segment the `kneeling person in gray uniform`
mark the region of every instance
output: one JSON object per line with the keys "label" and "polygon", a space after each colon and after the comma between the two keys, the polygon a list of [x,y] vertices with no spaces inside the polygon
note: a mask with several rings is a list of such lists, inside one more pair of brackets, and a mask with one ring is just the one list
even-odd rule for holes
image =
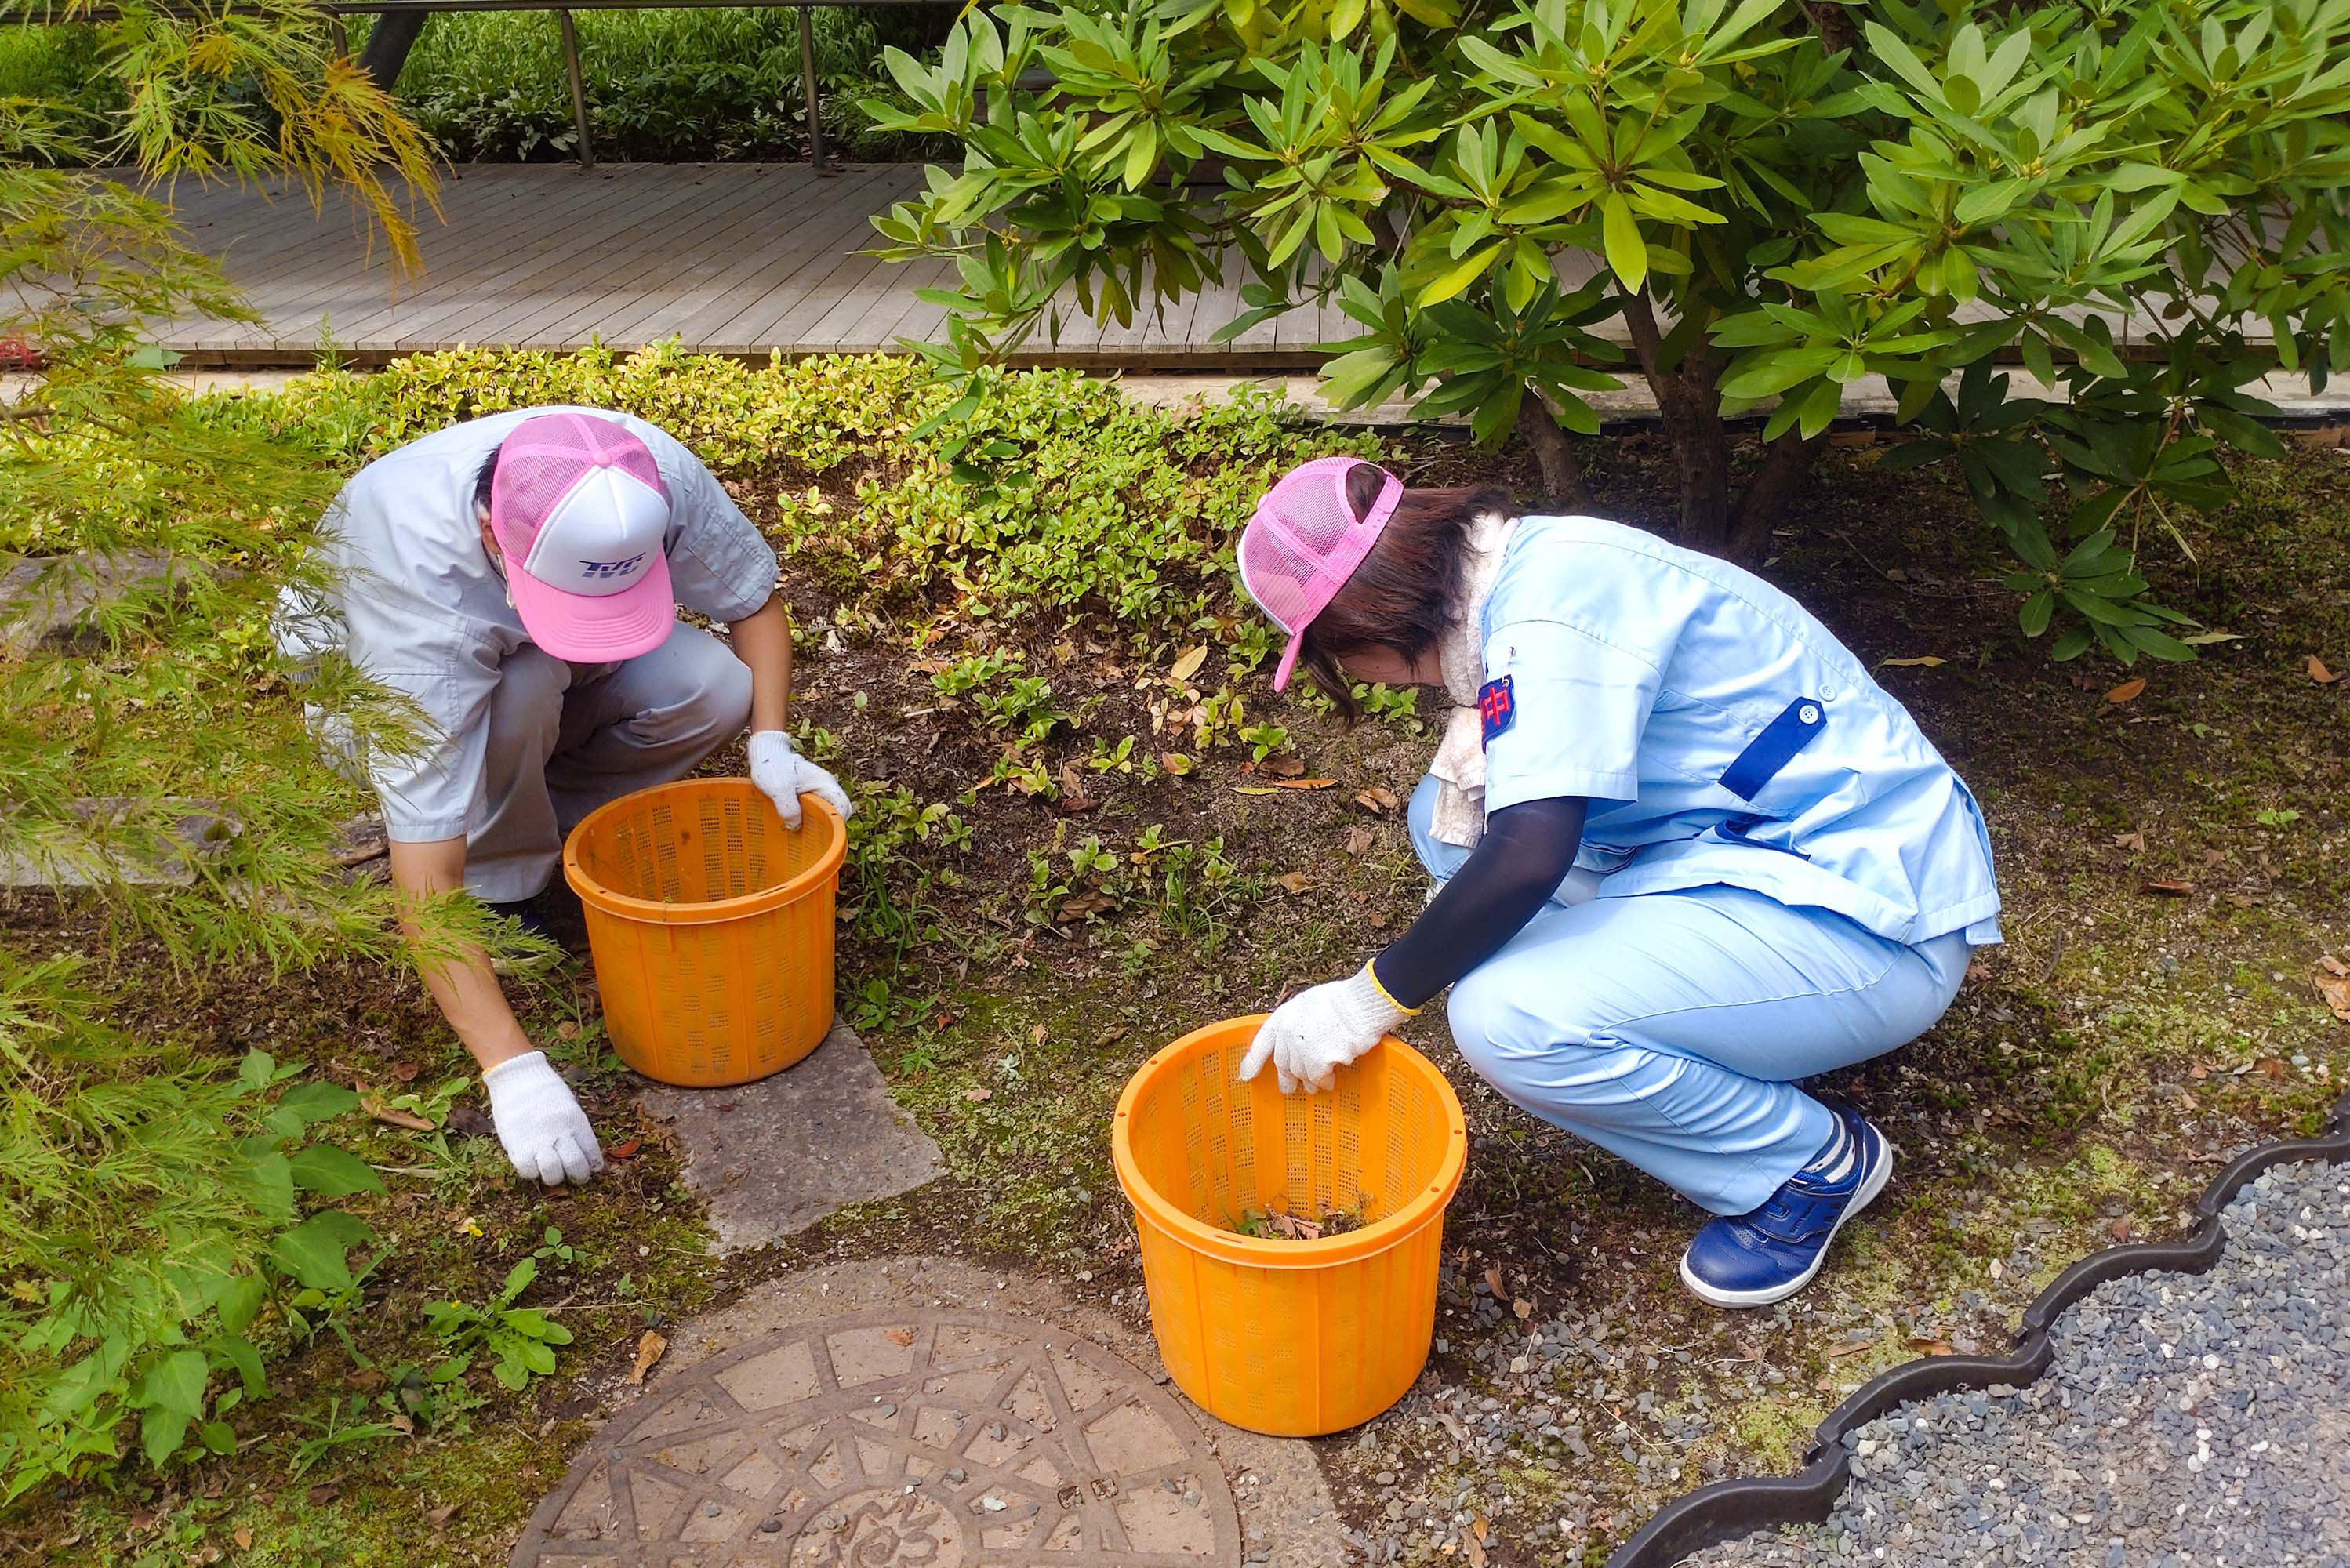
{"label": "kneeling person in gray uniform", "polygon": [[[785,731],[791,671],[791,633],[774,552],[700,460],[659,428],[626,416],[576,409],[532,409],[453,425],[387,455],[354,475],[328,513],[324,550],[338,584],[325,615],[289,601],[278,635],[290,653],[343,649],[359,671],[418,703],[429,731],[413,754],[359,756],[381,799],[394,884],[417,896],[463,888],[502,913],[516,914],[552,880],[567,831],[598,805],[639,789],[679,779],[749,725],[751,776],[793,828],[801,823],[800,794],[816,794],[847,816],[850,804],[833,776],[797,755]],[[476,949],[425,967],[428,989],[482,1070],[499,1137],[518,1174],[550,1184],[583,1181],[604,1164],[597,1136],[567,1085],[522,1030],[485,956]],[[727,641],[676,620],[679,604],[729,627]]]}

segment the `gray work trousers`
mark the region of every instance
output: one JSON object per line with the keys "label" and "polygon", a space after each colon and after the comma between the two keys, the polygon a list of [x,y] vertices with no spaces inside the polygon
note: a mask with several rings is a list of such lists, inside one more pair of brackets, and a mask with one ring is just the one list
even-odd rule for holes
{"label": "gray work trousers", "polygon": [[655,651],[619,663],[573,665],[526,644],[505,660],[489,713],[483,819],[467,837],[466,888],[485,902],[509,902],[536,896],[555,876],[567,834],[595,808],[629,793],[679,779],[743,731],[750,715],[751,672],[720,639],[681,623]]}

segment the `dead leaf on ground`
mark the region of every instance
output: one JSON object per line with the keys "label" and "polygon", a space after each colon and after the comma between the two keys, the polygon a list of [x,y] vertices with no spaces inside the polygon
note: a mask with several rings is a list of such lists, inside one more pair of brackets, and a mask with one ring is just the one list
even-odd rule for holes
{"label": "dead leaf on ground", "polygon": [[1925,1356],[1943,1356],[1954,1354],[1952,1344],[1945,1339],[1919,1336],[1913,1336],[1908,1340],[1909,1347]]}
{"label": "dead leaf on ground", "polygon": [[611,1159],[623,1161],[632,1158],[639,1153],[641,1147],[641,1139],[632,1137],[616,1146],[608,1151],[608,1156]]}
{"label": "dead leaf on ground", "polygon": [[984,1085],[977,1085],[966,1090],[963,1096],[966,1101],[973,1103],[984,1102],[992,1097],[992,1090]]}
{"label": "dead leaf on ground", "polygon": [[2346,965],[2330,952],[2320,955],[2316,964],[2329,974],[2337,977],[2350,977],[2350,965]]}
{"label": "dead leaf on ground", "polygon": [[2343,679],[2340,673],[2332,670],[2315,653],[2307,657],[2305,667],[2311,680],[2320,684],[2331,684]]}
{"label": "dead leaf on ground", "polygon": [[424,1516],[428,1523],[434,1530],[443,1529],[464,1504],[461,1501],[440,1505],[428,1511]]}
{"label": "dead leaf on ground", "polygon": [[2133,1222],[2128,1216],[2120,1216],[2110,1220],[2106,1228],[2108,1235],[2117,1243],[2129,1241],[2133,1231]]}
{"label": "dead leaf on ground", "polygon": [[2350,1023],[2350,978],[2329,974],[2321,974],[2314,977],[2314,983],[2322,1000],[2337,1019]]}
{"label": "dead leaf on ground", "polygon": [[362,1096],[361,1105],[369,1116],[381,1122],[409,1129],[421,1131],[432,1130],[434,1124],[427,1118],[411,1112],[387,1106],[371,1096]]}
{"label": "dead leaf on ground", "polygon": [[335,1501],[340,1494],[339,1486],[334,1483],[319,1483],[307,1488],[307,1498],[311,1506],[323,1506]]}
{"label": "dead leaf on ground", "polygon": [[2255,1063],[2256,1070],[2272,1081],[2281,1081],[2286,1075],[2286,1064],[2282,1058],[2274,1056],[2263,1056]]}
{"label": "dead leaf on ground", "polygon": [[1329,777],[1315,777],[1312,778],[1275,778],[1265,781],[1268,788],[1304,791],[1315,791],[1329,788],[1337,783],[1336,779]]}
{"label": "dead leaf on ground", "polygon": [[1503,1277],[1498,1266],[1489,1265],[1485,1271],[1483,1278],[1489,1291],[1496,1300],[1508,1300],[1508,1293]]}
{"label": "dead leaf on ground", "polygon": [[1284,780],[1299,778],[1305,771],[1303,759],[1294,754],[1284,753],[1269,757],[1255,765],[1255,772],[1271,780]]}
{"label": "dead leaf on ground", "polygon": [[569,1041],[577,1038],[580,1033],[580,1026],[576,1021],[565,1020],[556,1025],[555,1033],[559,1039]]}
{"label": "dead leaf on ground", "polygon": [[414,1424],[412,1418],[403,1412],[395,1412],[388,1417],[388,1424],[403,1435],[412,1436],[414,1432]]}
{"label": "dead leaf on ground", "polygon": [[1940,666],[1947,661],[1941,657],[1929,655],[1881,659],[1877,668],[1932,668]]}
{"label": "dead leaf on ground", "polygon": [[2210,848],[2205,851],[2204,861],[2207,867],[2216,867],[2226,863],[2228,857],[2228,851],[2218,848]]}
{"label": "dead leaf on ground", "polygon": [[239,1526],[232,1533],[232,1538],[240,1550],[250,1550],[255,1538],[250,1527]]}
{"label": "dead leaf on ground", "polygon": [[1294,871],[1273,878],[1274,884],[1292,895],[1303,895],[1312,885],[1308,877],[1302,872]]}
{"label": "dead leaf on ground", "polygon": [[899,1326],[887,1331],[885,1336],[889,1342],[901,1347],[910,1345],[917,1336],[916,1330],[909,1326]]}
{"label": "dead leaf on ground", "polygon": [[393,1064],[389,1070],[390,1076],[399,1083],[406,1084],[413,1081],[421,1070],[421,1064],[414,1062],[403,1062]]}
{"label": "dead leaf on ground", "polygon": [[1870,1348],[1872,1342],[1865,1339],[1846,1342],[1827,1348],[1824,1354],[1832,1358],[1840,1357],[1860,1353]]}
{"label": "dead leaf on ground", "polygon": [[2199,1063],[2192,1065],[2189,1072],[2189,1076],[2191,1081],[2202,1081],[2210,1076],[2210,1067]]}
{"label": "dead leaf on ground", "polygon": [[1194,764],[1190,757],[1181,753],[1170,752],[1160,753],[1159,762],[1162,769],[1171,775],[1183,776],[1191,773]]}
{"label": "dead leaf on ground", "polygon": [[2183,898],[2192,895],[2196,885],[2190,881],[2172,879],[2152,879],[2143,883],[2139,890],[2143,893],[2166,897]]}
{"label": "dead leaf on ground", "polygon": [[2144,678],[2137,678],[2123,682],[2108,690],[2105,694],[2106,701],[2117,704],[2127,702],[2137,697],[2146,690],[2148,681]]}
{"label": "dead leaf on ground", "polygon": [[1204,644],[1187,650],[1177,659],[1170,670],[1170,677],[1175,681],[1185,681],[1198,674],[1208,656],[1209,649]]}
{"label": "dead leaf on ground", "polygon": [[1376,836],[1368,826],[1357,823],[1349,830],[1345,847],[1348,855],[1357,857],[1367,854],[1374,846]]}
{"label": "dead leaf on ground", "polygon": [[1534,1303],[1523,1297],[1513,1300],[1512,1306],[1513,1314],[1520,1322],[1530,1320],[1534,1311]]}
{"label": "dead leaf on ground", "polygon": [[491,1137],[495,1136],[494,1123],[485,1112],[473,1106],[459,1106],[452,1108],[447,1119],[447,1129],[460,1137]]}
{"label": "dead leaf on ground", "polygon": [[665,1353],[668,1344],[666,1337],[654,1330],[647,1330],[639,1337],[632,1366],[626,1380],[631,1384],[641,1384],[649,1372]]}
{"label": "dead leaf on ground", "polygon": [[1391,791],[1383,786],[1373,785],[1357,792],[1354,797],[1355,804],[1376,814],[1388,815],[1396,812],[1401,805],[1399,797]]}
{"label": "dead leaf on ground", "polygon": [[1084,775],[1077,762],[1073,758],[1065,763],[1060,774],[1061,796],[1057,805],[1065,814],[1077,815],[1093,810],[1097,803],[1086,795]]}
{"label": "dead leaf on ground", "polygon": [[2116,847],[2133,852],[2143,852],[2146,847],[2144,834],[2139,829],[2115,835],[2111,841]]}

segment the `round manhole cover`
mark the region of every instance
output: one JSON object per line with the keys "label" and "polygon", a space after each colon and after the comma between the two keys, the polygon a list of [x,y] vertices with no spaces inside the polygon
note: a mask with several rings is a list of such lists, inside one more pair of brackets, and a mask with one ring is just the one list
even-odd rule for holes
{"label": "round manhole cover", "polygon": [[776,1568],[982,1568],[1239,1561],[1238,1515],[1220,1467],[1186,1409],[1134,1366],[1094,1344],[1029,1323],[984,1313],[910,1308],[829,1319],[763,1338],[705,1361],[599,1435],[537,1511],[511,1560],[515,1568],[579,1568],[617,1563],[655,1568],[762,1564]]}

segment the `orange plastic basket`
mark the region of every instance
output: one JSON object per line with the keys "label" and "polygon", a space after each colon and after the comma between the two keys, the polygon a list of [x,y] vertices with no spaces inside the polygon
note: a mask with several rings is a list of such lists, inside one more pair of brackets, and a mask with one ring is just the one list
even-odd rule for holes
{"label": "orange plastic basket", "polygon": [[[1201,1407],[1230,1424],[1280,1436],[1318,1436],[1367,1421],[1409,1391],[1425,1363],[1431,1339],[1444,1209],[1457,1189],[1465,1166],[1466,1127],[1457,1096],[1433,1064],[1392,1037],[1336,1075],[1330,1093],[1283,1096],[1270,1068],[1245,1085],[1233,1076],[1263,1017],[1221,1022],[1181,1038],[1151,1058],[1127,1085],[1113,1120],[1113,1158],[1118,1180],[1136,1214],[1154,1334],[1172,1379]],[[1312,1241],[1249,1238],[1231,1229],[1246,1210],[1283,1210],[1302,1216],[1358,1206],[1371,1217],[1362,1228]]]}
{"label": "orange plastic basket", "polygon": [[685,780],[634,793],[597,809],[572,832],[564,853],[565,877],[582,899],[607,1028],[622,1060],[642,1075],[674,1085],[715,1086],[744,1083],[788,1067],[808,1054],[828,1031],[834,1012],[835,895],[846,846],[845,825],[823,801],[804,794],[802,828],[786,830],[770,801],[745,779]]}

